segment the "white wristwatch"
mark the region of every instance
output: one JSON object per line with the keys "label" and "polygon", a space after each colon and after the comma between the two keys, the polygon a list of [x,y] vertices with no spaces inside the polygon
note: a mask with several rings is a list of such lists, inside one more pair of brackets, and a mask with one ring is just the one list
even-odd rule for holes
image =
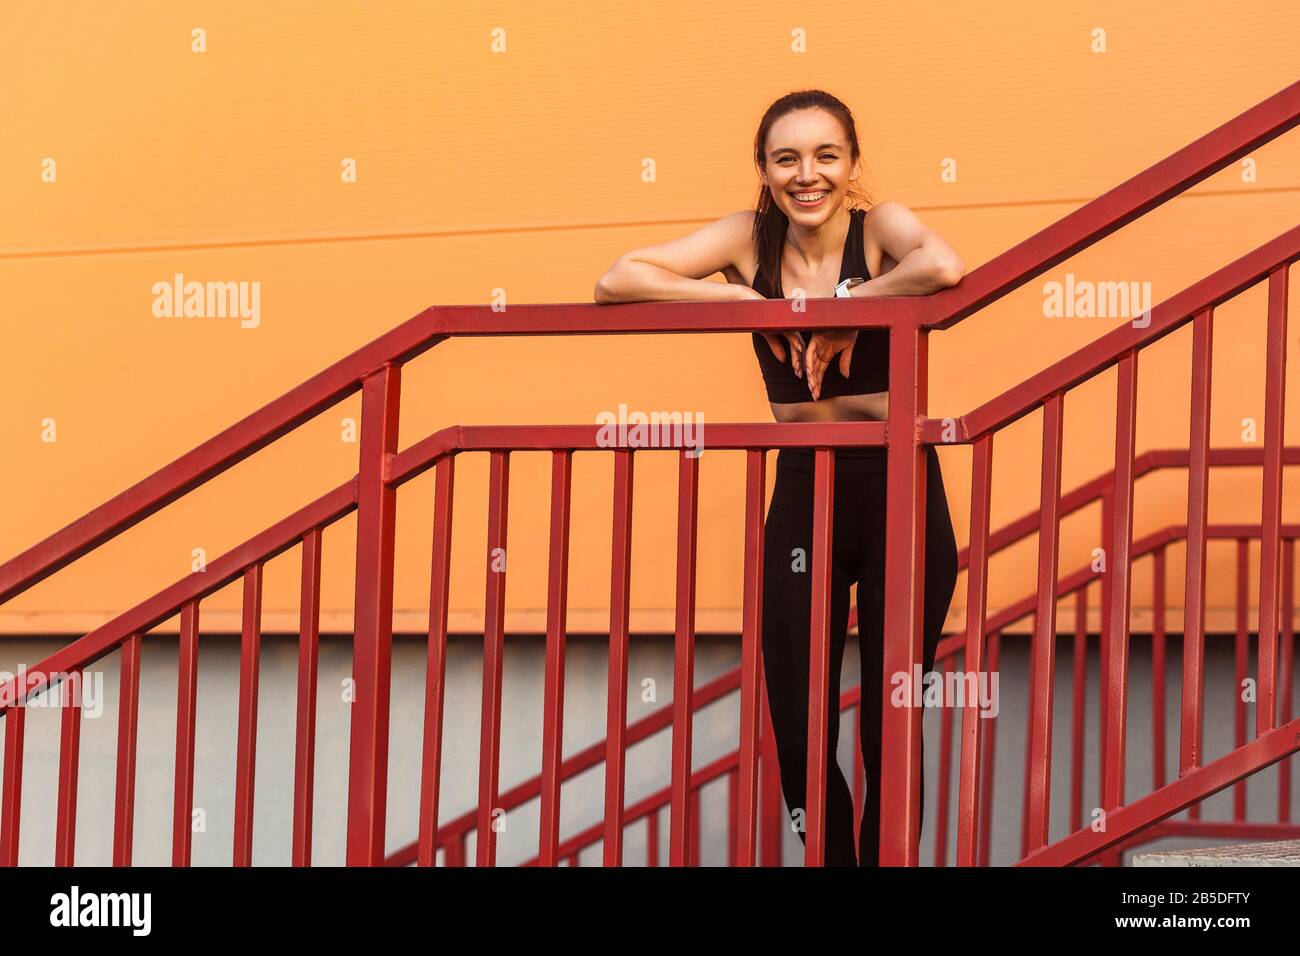
{"label": "white wristwatch", "polygon": [[866,280],[860,277],[854,277],[843,280],[835,287],[834,297],[851,297],[850,289],[858,285],[863,284]]}

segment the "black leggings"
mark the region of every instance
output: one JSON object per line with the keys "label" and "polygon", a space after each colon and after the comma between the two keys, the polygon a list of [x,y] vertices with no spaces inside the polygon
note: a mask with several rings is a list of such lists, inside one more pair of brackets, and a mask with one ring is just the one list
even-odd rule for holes
{"label": "black leggings", "polygon": [[[886,487],[886,451],[880,448],[837,449],[835,461],[831,591],[827,804],[824,812],[826,866],[877,866],[879,853]],[[774,492],[765,523],[763,613],[763,664],[786,807],[803,808],[806,802],[814,470],[813,449],[782,449],[778,454]],[[929,674],[957,578],[957,550],[937,455],[931,446],[927,450],[924,624],[924,673]],[[861,678],[860,735],[866,778],[865,799],[857,852],[855,856],[851,791],[836,761],[839,724],[838,700],[851,585],[856,581]],[[919,785],[924,794],[924,747]]]}

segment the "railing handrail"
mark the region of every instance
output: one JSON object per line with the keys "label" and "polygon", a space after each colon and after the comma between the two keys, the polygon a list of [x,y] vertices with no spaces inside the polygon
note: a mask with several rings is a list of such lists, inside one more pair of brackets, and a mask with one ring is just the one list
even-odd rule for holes
{"label": "railing handrail", "polygon": [[936,315],[923,323],[929,329],[948,329],[1079,251],[1141,216],[1300,123],[1300,81],[1297,81],[1060,219],[967,275],[958,285],[927,297],[926,304]]}
{"label": "railing handrail", "polygon": [[[1064,392],[1116,364],[1123,356],[1142,349],[1190,323],[1197,314],[1210,310],[1300,259],[1300,226],[1293,227],[1149,309],[1149,322],[1140,329],[1130,321],[1093,340],[1039,372],[1024,379],[978,407],[956,418],[958,443],[967,443],[1012,423],[1032,411],[1051,395]],[[937,443],[943,422],[937,418],[923,422],[922,441]]]}
{"label": "railing handrail", "polygon": [[616,334],[670,332],[714,332],[835,326],[840,311],[848,327],[871,327],[913,322],[931,329],[945,329],[978,311],[1091,243],[1125,225],[1300,122],[1300,81],[1292,84],[973,271],[956,286],[927,297],[882,297],[859,301],[818,300],[815,313],[793,313],[779,300],[745,303],[746,309],[725,308],[739,303],[701,302],[663,302],[628,304],[614,310],[593,304],[512,306],[504,313],[489,305],[429,308],[340,360],[0,566],[0,605],[6,602],[360,389],[363,379],[389,364],[403,364],[452,336],[514,334]]}

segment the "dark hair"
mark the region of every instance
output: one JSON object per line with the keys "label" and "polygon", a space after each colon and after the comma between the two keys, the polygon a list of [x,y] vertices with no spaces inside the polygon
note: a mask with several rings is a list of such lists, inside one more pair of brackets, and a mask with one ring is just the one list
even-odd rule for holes
{"label": "dark hair", "polygon": [[[793,111],[812,108],[824,110],[838,119],[848,140],[852,160],[859,161],[860,151],[855,122],[848,107],[836,97],[824,91],[813,89],[789,93],[772,103],[763,116],[758,128],[754,145],[755,163],[760,170],[764,168],[766,143],[771,127],[779,118]],[[782,254],[789,220],[783,211],[774,203],[768,185],[761,185],[752,234],[758,268],[774,293],[780,288]],[[871,203],[870,195],[849,182],[850,210]]]}

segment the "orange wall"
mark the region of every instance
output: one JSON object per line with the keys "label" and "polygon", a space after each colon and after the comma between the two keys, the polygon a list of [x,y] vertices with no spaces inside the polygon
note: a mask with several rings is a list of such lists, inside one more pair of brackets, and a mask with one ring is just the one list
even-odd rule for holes
{"label": "orange wall", "polygon": [[[972,268],[1295,80],[1300,9],[1290,2],[1174,4],[1004,2],[859,5],[636,3],[10,3],[0,35],[0,324],[1,560],[14,555],[429,304],[486,302],[497,287],[514,303],[589,301],[593,282],[623,250],[668,239],[753,202],[758,182],[748,156],[755,125],[769,101],[794,88],[825,87],[855,109],[875,198],[903,201],[953,243]],[[769,418],[748,336],[491,338],[446,344],[406,367],[401,446],[451,423],[586,422],[616,407],[703,412],[707,423]],[[1300,131],[1256,152],[1256,183],[1231,168],[932,342],[932,415],[959,415],[1115,326],[1115,320],[1043,318],[1041,281],[1074,275],[1096,281],[1151,281],[1156,302],[1300,221]],[[84,631],[187,573],[196,546],[212,558],[355,472],[357,445],[341,441],[342,419],[358,417],[356,397],[0,609],[0,632]],[[741,453],[708,452],[701,461],[700,630],[738,627],[743,498]],[[670,627],[676,482],[671,454],[643,454],[637,462],[633,627]],[[1212,442],[1239,448],[1244,417],[1262,421],[1264,294],[1259,288],[1216,314]],[[548,458],[535,453],[512,456],[508,628],[538,628],[545,605]],[[608,600],[610,469],[606,456],[576,456],[571,626],[600,629]],[[1189,328],[1144,353],[1139,364],[1138,450],[1187,444]],[[486,461],[465,455],[458,466],[452,627],[472,628],[482,618]],[[399,492],[397,627],[418,630],[427,620],[432,474]],[[1114,372],[1072,392],[1066,403],[1065,488],[1105,471],[1112,463]],[[155,318],[151,287],[177,273],[195,279],[261,282],[261,324],[244,329],[233,319]],[[996,439],[994,526],[1036,503],[1041,417],[1032,414]],[[354,523],[348,519],[325,534],[325,627],[348,627]],[[1139,485],[1137,534],[1184,519],[1184,482],[1171,476]],[[1259,474],[1213,479],[1212,520],[1259,520]],[[293,552],[268,565],[265,626],[295,627],[297,555]],[[989,602],[996,608],[1033,588],[1033,541],[994,562]],[[941,452],[959,545],[967,539],[970,452],[964,447]],[[1080,567],[1098,541],[1095,509],[1063,524],[1061,569]],[[1230,606],[1234,556],[1230,544],[1211,546],[1210,605]],[[204,602],[206,626],[234,628],[238,586]],[[1300,423],[1293,308],[1287,418],[1293,443]],[[1299,520],[1297,476],[1287,474],[1285,520]],[[1175,549],[1168,599],[1181,605],[1181,549]],[[1137,572],[1134,608],[1149,603],[1148,571]],[[357,183],[340,181],[343,158],[356,159]],[[956,159],[957,181],[940,181],[943,159]],[[193,28],[206,30],[206,53],[191,51]],[[641,181],[643,158],[655,159],[656,182]],[[42,420],[55,420],[57,442],[42,442]],[[1095,28],[1106,30],[1106,52],[1092,52]],[[41,181],[46,157],[56,161],[56,182]],[[492,52],[493,28],[504,30],[505,52]],[[792,51],[792,31],[804,31],[806,52]],[[952,614],[961,619],[964,578]]]}

